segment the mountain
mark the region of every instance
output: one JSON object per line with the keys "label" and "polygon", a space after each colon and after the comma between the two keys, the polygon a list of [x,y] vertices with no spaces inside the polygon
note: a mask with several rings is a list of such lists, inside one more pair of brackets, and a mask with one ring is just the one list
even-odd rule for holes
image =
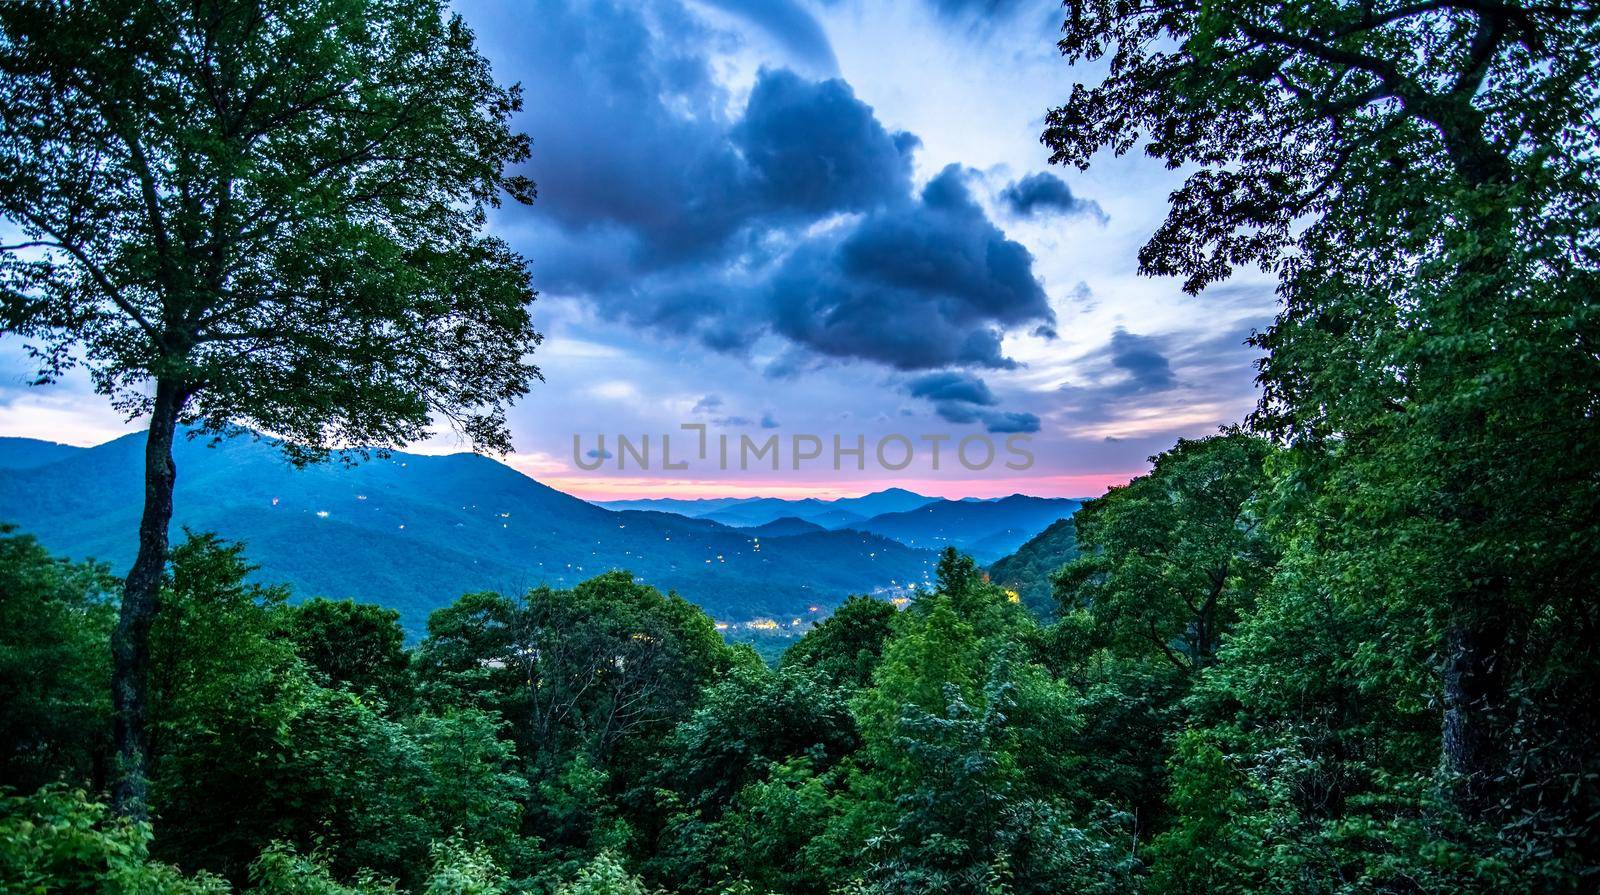
{"label": "mountain", "polygon": [[1022,603],[1042,619],[1053,619],[1057,613],[1052,590],[1051,576],[1064,565],[1078,556],[1074,519],[1064,518],[1053,523],[1042,532],[1030,539],[1013,553],[993,563],[988,570],[992,581],[1018,593]]}
{"label": "mountain", "polygon": [[614,510],[644,510],[666,512],[687,516],[700,516],[748,500],[748,498],[726,497],[728,498],[701,498],[693,499],[671,498],[651,498],[604,501],[592,501],[595,505]]}
{"label": "mountain", "polygon": [[1081,506],[1082,501],[1065,498],[1040,498],[1017,494],[996,500],[984,501],[940,500],[910,511],[882,514],[853,525],[852,529],[881,535],[912,547],[934,549],[955,546],[982,562],[991,562],[1013,552],[1056,520],[1068,517]]}
{"label": "mountain", "polygon": [[791,499],[762,497],[746,498],[715,498],[694,500],[666,498],[596,502],[598,506],[616,510],[652,509],[712,520],[733,527],[760,526],[788,516],[814,522],[825,528],[841,528],[879,514],[911,510],[939,500],[900,488],[891,488],[857,497],[824,500],[815,498]]}
{"label": "mountain", "polygon": [[828,529],[817,523],[791,516],[782,518],[757,526],[742,529],[742,533],[752,537],[773,538],[827,531]]}
{"label": "mountain", "polygon": [[777,498],[749,498],[727,507],[697,516],[735,527],[748,527],[761,525],[786,517],[805,519],[828,511],[831,507],[829,503],[815,498],[792,500]]}
{"label": "mountain", "polygon": [[26,438],[0,437],[0,469],[28,469],[50,464],[84,450],[75,446]]}
{"label": "mountain", "polygon": [[932,503],[940,499],[919,494],[900,488],[891,488],[854,498],[843,498],[829,502],[832,511],[840,511],[870,518],[887,513],[906,512]]}
{"label": "mountain", "polygon": [[[185,526],[244,541],[260,580],[290,583],[298,595],[348,596],[397,608],[410,632],[419,632],[428,612],[473,589],[515,592],[538,584],[567,585],[619,567],[664,590],[673,589],[719,618],[799,617],[812,605],[832,605],[852,593],[894,590],[929,578],[935,556],[867,532],[815,531],[766,541],[710,521],[661,512],[602,509],[535,481],[503,464],[478,455],[421,456],[398,452],[349,467],[333,463],[295,470],[268,441],[244,437],[209,446],[202,440],[180,439],[174,450],[178,469],[174,537]],[[23,469],[0,469],[0,520],[13,522],[58,554],[102,559],[120,571],[132,562],[141,507],[143,435],[135,434],[89,449],[70,451],[54,462]]]}
{"label": "mountain", "polygon": [[827,529],[833,530],[850,527],[866,520],[868,517],[844,509],[835,509],[813,516],[808,520]]}

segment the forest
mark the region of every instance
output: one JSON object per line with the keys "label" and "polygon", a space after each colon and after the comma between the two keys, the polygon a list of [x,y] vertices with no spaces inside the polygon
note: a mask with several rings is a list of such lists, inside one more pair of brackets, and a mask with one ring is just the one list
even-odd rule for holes
{"label": "forest", "polygon": [[616,569],[571,587],[450,595],[409,643],[392,608],[300,595],[250,579],[250,547],[203,531],[172,533],[175,433],[275,432],[296,464],[417,441],[443,420],[485,452],[510,448],[506,409],[539,381],[529,265],[485,224],[503,199],[531,204],[537,190],[519,168],[536,146],[511,126],[522,95],[497,81],[466,22],[438,0],[13,0],[0,14],[0,326],[25,341],[42,384],[85,366],[98,394],[147,425],[138,549],[129,569],[62,560],[13,527],[0,534],[0,888],[8,893],[729,893],[1579,893],[1600,883],[1600,304],[1600,10],[1589,2],[1068,0],[1057,47],[1081,82],[1042,121],[1052,163],[1083,168],[1136,152],[1184,176],[1138,259],[1141,274],[1176,279],[1202,309],[1238,268],[1257,266],[1276,281],[1278,316],[1250,340],[1261,352],[1256,411],[1212,436],[1181,440],[1073,516],[1071,557],[1022,598],[954,549],[908,607],[854,596],[771,663],[722,639],[701,609]]}
{"label": "forest", "polygon": [[[0,540],[0,776],[9,788],[0,820],[0,867],[7,891],[378,893],[1264,892],[1580,891],[1593,881],[1592,681],[1565,676],[1593,661],[1592,648],[1557,627],[1534,630],[1516,677],[1518,737],[1504,744],[1492,808],[1474,820],[1453,807],[1440,762],[1438,635],[1419,600],[1376,606],[1331,593],[1282,510],[1284,452],[1239,431],[1176,445],[1147,474],[1077,513],[1079,556],[1052,576],[1057,620],[1045,625],[965,556],[947,551],[936,584],[902,611],[885,601],[853,597],[769,666],[746,645],[726,645],[702,610],[614,571],[567,590],[467,594],[429,617],[426,637],[409,649],[393,609],[322,598],[290,603],[282,589],[249,584],[243,548],[195,533],[175,548],[152,638],[151,827],[118,819],[102,801],[112,749],[108,643],[119,584],[104,567],[62,562],[14,531]],[[1561,699],[1538,690],[1563,679]]]}

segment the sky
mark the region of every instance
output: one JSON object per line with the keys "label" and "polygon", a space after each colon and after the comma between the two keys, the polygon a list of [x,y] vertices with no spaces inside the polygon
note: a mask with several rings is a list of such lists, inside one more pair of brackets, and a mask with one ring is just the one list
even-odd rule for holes
{"label": "sky", "polygon": [[[585,498],[854,495],[894,485],[944,497],[1093,496],[1146,470],[1150,454],[1240,420],[1255,403],[1253,352],[1243,343],[1276,309],[1270,280],[1250,271],[1192,298],[1174,280],[1139,277],[1136,253],[1165,216],[1167,196],[1183,176],[1146,157],[1100,155],[1087,173],[1051,165],[1039,139],[1046,111],[1101,73],[1093,66],[1068,67],[1054,49],[1060,9],[1047,0],[470,0],[457,4],[501,80],[521,83],[526,105],[515,124],[531,136],[539,201],[494,212],[489,227],[527,258],[538,291],[534,320],[547,339],[535,356],[546,378],[508,415],[517,451],[505,461],[543,482]],[[91,445],[141,427],[120,417],[77,376],[36,388],[21,344],[0,339],[0,433]],[[759,448],[776,435],[778,456],[739,462],[743,438]],[[618,434],[653,447],[649,469],[617,445]],[[465,449],[448,430],[416,449],[435,453]],[[1009,438],[1033,457],[1026,469],[1007,468]],[[675,459],[687,469],[662,468],[663,435]],[[726,469],[717,456],[723,435],[734,445]],[[996,460],[975,470],[986,443],[997,448]],[[832,456],[833,438],[865,455]],[[821,456],[795,463],[816,438]],[[966,439],[968,465],[951,456]]]}

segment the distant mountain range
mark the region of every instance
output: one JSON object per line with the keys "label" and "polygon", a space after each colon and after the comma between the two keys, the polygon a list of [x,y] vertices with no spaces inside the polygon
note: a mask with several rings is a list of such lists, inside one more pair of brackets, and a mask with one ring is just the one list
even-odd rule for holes
{"label": "distant mountain range", "polygon": [[1015,494],[992,501],[943,500],[909,511],[884,514],[851,526],[855,530],[882,535],[911,547],[939,550],[953,545],[983,563],[989,563],[1015,551],[1031,538],[1057,520],[1071,516],[1082,504],[1081,500],[1061,498],[1041,498]]}
{"label": "distant mountain range", "polygon": [[[986,563],[1010,551],[1078,506],[1078,501],[1024,497],[953,502],[896,489],[840,500],[737,499],[618,501],[596,506],[551,488],[491,459],[471,454],[428,456],[398,452],[349,467],[334,463],[296,470],[267,441],[245,437],[212,445],[182,438],[174,450],[178,471],[174,537],[185,527],[243,541],[262,581],[289,583],[298,595],[346,596],[396,607],[410,631],[419,632],[428,612],[474,589],[518,591],[544,582],[563,587],[612,569],[625,569],[658,588],[675,590],[721,620],[804,619],[855,593],[899,594],[931,580],[937,549],[953,544]],[[119,573],[132,561],[141,506],[143,435],[134,434],[88,449],[26,439],[0,439],[0,522],[14,523],[60,555],[105,560]]]}
{"label": "distant mountain range", "polygon": [[[824,610],[852,593],[889,593],[929,580],[936,556],[877,535],[848,531],[803,532],[770,540],[716,523],[668,513],[606,510],[546,486],[499,462],[475,455],[426,456],[398,453],[348,468],[335,463],[295,470],[265,441],[237,438],[209,448],[204,442],[180,439],[174,453],[178,471],[174,536],[185,526],[247,542],[247,558],[260,566],[259,580],[289,582],[300,595],[318,594],[379,602],[400,610],[409,630],[419,632],[429,612],[474,589],[516,592],[537,584],[570,585],[610,569],[627,569],[656,587],[676,590],[720,619],[803,618],[814,605]],[[120,573],[134,557],[141,504],[143,435],[132,435],[89,449],[9,438],[1,449],[0,520],[15,524],[61,555],[104,560]]]}
{"label": "distant mountain range", "polygon": [[[755,531],[783,520],[808,523],[826,530],[854,530],[882,535],[911,547],[937,550],[953,545],[987,564],[1011,553],[1055,521],[1072,515],[1081,504],[1080,500],[1013,495],[1005,498],[948,500],[921,495],[898,487],[862,496],[832,500],[761,498],[703,500],[657,499],[597,502],[600,506],[620,510],[652,509]],[[800,530],[790,521],[780,531]]]}
{"label": "distant mountain range", "polygon": [[899,488],[891,488],[859,497],[825,500],[814,498],[791,500],[765,497],[704,499],[677,499],[667,498],[597,502],[597,505],[616,510],[657,510],[697,518],[705,518],[735,527],[759,526],[786,517],[810,521],[829,529],[840,528],[882,514],[910,510],[941,500]]}

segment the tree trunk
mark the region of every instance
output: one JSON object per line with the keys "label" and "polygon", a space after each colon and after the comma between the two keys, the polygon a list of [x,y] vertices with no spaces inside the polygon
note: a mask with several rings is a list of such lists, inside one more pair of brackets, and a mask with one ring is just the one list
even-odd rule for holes
{"label": "tree trunk", "polygon": [[[1479,565],[1471,576],[1476,584],[1451,598],[1444,636],[1443,711],[1441,727],[1442,766],[1449,799],[1466,818],[1482,820],[1495,801],[1495,785],[1506,769],[1505,736],[1512,657],[1506,653],[1518,620],[1510,609],[1505,579],[1490,558],[1488,568]],[[1461,281],[1466,292],[1447,327],[1462,337],[1490,332],[1501,322],[1500,311],[1512,299],[1510,289],[1519,268],[1508,246],[1517,233],[1514,198],[1507,193],[1516,186],[1512,164],[1484,138],[1483,117],[1464,96],[1453,115],[1457,126],[1445,132],[1445,143],[1460,176],[1475,194],[1468,207],[1466,231],[1479,239],[1460,261]],[[1457,470],[1445,488],[1457,504],[1447,520],[1466,533],[1464,541],[1484,543],[1497,496],[1493,481],[1470,458],[1479,445],[1493,443],[1487,407],[1475,406],[1451,417],[1441,442],[1451,448],[1448,459],[1439,459]],[[1474,348],[1463,354],[1452,352],[1449,364],[1436,372],[1452,387],[1494,373],[1494,359],[1484,348]]]}
{"label": "tree trunk", "polygon": [[1456,805],[1467,817],[1478,818],[1492,805],[1494,783],[1502,770],[1498,731],[1504,719],[1497,716],[1506,703],[1505,628],[1491,620],[1486,624],[1473,613],[1457,611],[1446,632],[1443,698],[1442,748],[1445,777]]}
{"label": "tree trunk", "polygon": [[146,724],[149,664],[149,633],[156,611],[168,550],[168,529],[172,515],[176,471],[171,453],[178,417],[185,399],[177,383],[159,379],[147,437],[145,461],[145,496],[137,557],[125,583],[118,622],[112,636],[114,732],[117,754],[116,780],[113,793],[114,806],[120,814],[141,822],[148,818],[148,780],[147,773],[149,734]]}

